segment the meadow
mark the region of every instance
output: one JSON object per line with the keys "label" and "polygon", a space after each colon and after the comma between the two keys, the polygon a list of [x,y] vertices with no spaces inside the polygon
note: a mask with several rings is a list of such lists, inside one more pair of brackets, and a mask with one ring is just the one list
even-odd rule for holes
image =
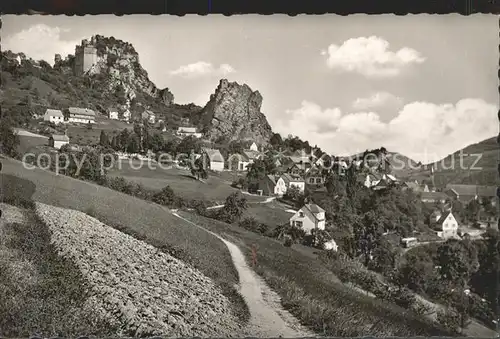
{"label": "meadow", "polygon": [[281,297],[283,306],[298,318],[305,325],[319,333],[331,336],[418,336],[424,336],[447,335],[444,331],[428,321],[417,316],[393,304],[370,298],[348,288],[342,284],[335,274],[315,258],[315,250],[295,245],[286,248],[281,242],[243,229],[187,212],[180,212],[183,217],[220,235],[239,246],[242,251],[247,257],[248,262],[251,263],[252,246],[256,246],[257,256],[257,264],[256,271]]}
{"label": "meadow", "polygon": [[[186,199],[200,199],[217,205],[223,203],[226,197],[238,190],[230,186],[230,182],[223,179],[217,174],[210,173],[208,179],[202,182],[195,179],[188,170],[173,168],[160,168],[157,164],[153,163],[150,169],[145,162],[138,170],[141,163],[139,160],[126,160],[115,166],[109,172],[109,177],[123,177],[127,180],[140,184],[148,189],[155,190],[160,190],[168,185],[180,196]],[[264,197],[246,195],[247,201],[263,201]]]}

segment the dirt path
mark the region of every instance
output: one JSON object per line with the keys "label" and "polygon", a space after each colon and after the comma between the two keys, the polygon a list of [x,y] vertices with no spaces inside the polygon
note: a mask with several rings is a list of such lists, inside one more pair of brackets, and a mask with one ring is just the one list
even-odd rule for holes
{"label": "dirt path", "polygon": [[241,250],[234,244],[226,240],[215,233],[208,230],[184,218],[173,211],[173,215],[197,227],[201,228],[220,239],[228,248],[235,266],[239,275],[239,291],[245,300],[250,312],[250,319],[249,324],[245,330],[244,336],[265,337],[296,337],[313,336],[314,334],[301,326],[298,320],[280,306],[280,299],[278,295],[268,287],[266,283],[249,267]]}

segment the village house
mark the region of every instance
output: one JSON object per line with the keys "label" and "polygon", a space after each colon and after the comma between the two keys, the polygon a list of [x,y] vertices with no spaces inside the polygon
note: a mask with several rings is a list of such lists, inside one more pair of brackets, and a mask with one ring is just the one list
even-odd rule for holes
{"label": "village house", "polygon": [[155,123],[154,127],[162,132],[166,132],[167,128],[166,129],[166,125],[162,119],[160,119]]}
{"label": "village house", "polygon": [[117,120],[119,119],[119,115],[117,110],[111,109],[108,112],[108,118],[113,120]]}
{"label": "village house", "polygon": [[44,121],[48,121],[53,123],[55,124],[64,123],[64,116],[61,110],[51,109],[47,109],[43,117]]}
{"label": "village house", "polygon": [[370,173],[365,176],[364,185],[365,187],[370,188],[374,190],[378,190],[387,188],[391,186],[396,185],[399,183],[398,179],[394,176],[390,174],[382,174],[375,172],[371,173]]}
{"label": "village house", "polygon": [[198,133],[196,128],[194,127],[179,127],[177,131],[177,135],[183,137],[193,136],[197,138],[201,138],[202,137],[202,133]]}
{"label": "village house", "polygon": [[258,146],[255,142],[253,142],[249,149],[252,151],[258,152],[259,151]]}
{"label": "village house", "polygon": [[69,144],[69,137],[65,134],[63,135],[53,134],[49,137],[48,141],[48,145],[56,149],[60,149],[63,146],[67,144]]}
{"label": "village house", "polygon": [[246,155],[239,153],[235,153],[237,154],[230,154],[227,160],[228,169],[231,171],[244,171],[248,170],[248,166],[250,165],[250,161]]}
{"label": "village house", "polygon": [[427,203],[446,203],[446,202],[449,198],[445,193],[441,192],[419,192],[421,199],[422,202]]}
{"label": "village house", "polygon": [[124,111],[122,115],[122,121],[124,121],[128,123],[129,121],[130,123],[131,116],[131,112],[128,109],[124,110]]}
{"label": "village house", "polygon": [[419,184],[417,180],[413,181],[408,181],[403,183],[403,189],[410,189],[414,191],[415,192],[430,192],[428,185],[424,183],[425,184]]}
{"label": "village house", "polygon": [[305,189],[305,182],[303,178],[299,175],[289,174],[290,173],[286,173],[282,175],[281,176],[279,180],[283,180],[285,184],[286,189],[285,192],[291,187],[295,187],[300,191],[298,192],[304,193]]}
{"label": "village house", "polygon": [[307,170],[306,171],[305,176],[306,184],[311,185],[322,185],[325,183],[325,179],[323,175],[321,167],[317,166],[318,165],[313,165],[312,167]]}
{"label": "village house", "polygon": [[299,210],[290,218],[290,226],[300,228],[305,231],[306,234],[310,234],[313,229],[325,230],[325,212],[322,208],[315,204],[306,204]]}
{"label": "village house", "polygon": [[[279,181],[274,175],[268,174],[270,175],[267,175],[258,182],[258,190],[261,194],[265,196],[269,196],[280,195],[280,191],[286,192],[286,188],[285,184],[283,180],[280,182],[281,187],[278,187],[277,182]],[[285,193],[281,194],[282,195]]]}
{"label": "village house", "polygon": [[444,191],[448,196],[454,200],[458,200],[461,202],[466,204],[473,200],[491,199],[492,204],[496,205],[497,187],[493,186],[467,185],[451,184],[447,184]]}
{"label": "village house", "polygon": [[91,124],[95,123],[95,113],[93,110],[85,108],[70,107],[68,108],[69,114],[69,122],[79,123],[83,123],[86,124],[91,123]]}
{"label": "village house", "polygon": [[202,153],[205,154],[210,164],[210,169],[213,171],[223,171],[224,169],[224,165],[225,161],[222,155],[219,150],[215,149],[207,148],[202,148]]}
{"label": "village house", "polygon": [[280,161],[281,166],[277,167],[275,171],[279,174],[283,174],[287,173],[293,175],[299,175],[303,172],[302,171],[290,158],[286,157],[287,158],[282,158]]}
{"label": "village house", "polygon": [[152,111],[149,110],[145,110],[141,115],[142,120],[147,120],[149,123],[154,124],[156,120],[156,116],[155,115]]}
{"label": "village house", "polygon": [[302,152],[296,152],[292,155],[289,157],[302,172],[304,172],[313,165],[309,155],[304,151],[300,151]]}
{"label": "village house", "polygon": [[458,223],[450,210],[440,214],[436,214],[435,224],[433,225],[438,237],[444,239],[448,239],[457,238],[458,234]]}

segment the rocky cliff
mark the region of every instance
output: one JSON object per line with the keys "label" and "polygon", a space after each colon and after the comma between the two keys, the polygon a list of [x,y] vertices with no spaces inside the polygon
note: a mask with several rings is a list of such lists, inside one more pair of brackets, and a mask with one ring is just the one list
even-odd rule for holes
{"label": "rocky cliff", "polygon": [[[149,79],[147,71],[143,69],[139,61],[139,55],[130,43],[111,37],[106,37],[99,35],[95,35],[89,40],[83,40],[81,45],[76,48],[92,47],[95,48],[96,54],[95,62],[91,68],[85,71],[85,75],[90,76],[98,76],[99,80],[105,76],[108,91],[112,92],[117,91],[124,91],[125,99],[132,100],[140,93],[159,99],[166,105],[173,104],[174,97],[168,88],[160,89]],[[75,67],[74,61],[70,66]],[[57,54],[55,60],[57,65]]]}
{"label": "rocky cliff", "polygon": [[210,99],[203,109],[192,118],[194,123],[201,127],[206,137],[212,141],[251,140],[261,144],[267,144],[272,134],[272,130],[264,114],[260,111],[263,98],[258,91],[254,91],[246,84],[241,85],[235,82],[230,82],[226,79],[222,79],[215,91],[210,97]]}

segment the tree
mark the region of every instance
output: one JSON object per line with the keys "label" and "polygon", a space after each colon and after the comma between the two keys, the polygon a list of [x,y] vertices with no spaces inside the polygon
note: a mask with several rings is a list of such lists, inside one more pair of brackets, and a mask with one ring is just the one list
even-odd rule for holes
{"label": "tree", "polygon": [[364,216],[362,222],[355,227],[354,232],[354,236],[357,243],[359,247],[359,252],[364,258],[364,263],[367,267],[373,257],[373,252],[376,248],[382,235],[383,231],[383,227],[378,218],[375,212],[369,210]]}
{"label": "tree", "polygon": [[111,145],[112,148],[116,151],[120,150],[120,148],[118,142],[118,138],[115,134],[112,138]]}
{"label": "tree", "polygon": [[190,169],[192,175],[196,177],[197,180],[200,180],[200,178],[205,179],[209,178],[208,177],[208,171],[210,168],[210,163],[209,161],[205,161],[206,156],[204,154],[197,159],[193,161],[194,154],[191,154],[191,158],[188,162],[188,166]]}
{"label": "tree", "polygon": [[278,133],[274,133],[271,137],[270,139],[270,143],[275,149],[280,147],[283,143],[283,141],[281,135]]}
{"label": "tree", "polygon": [[194,153],[199,153],[200,149],[201,149],[199,140],[196,137],[192,136],[188,136],[181,140],[181,142],[177,145],[176,149],[176,153],[178,154],[180,153],[191,154],[192,151],[196,152]]}
{"label": "tree", "polygon": [[396,277],[398,284],[402,286],[406,286],[417,293],[429,293],[432,284],[439,279],[434,267],[435,266],[431,256],[425,251],[421,250],[419,248],[407,252],[404,257],[404,263],[399,268]]}
{"label": "tree", "polygon": [[108,137],[104,131],[105,130],[101,130],[99,141],[99,144],[102,146],[109,146],[109,142]]}
{"label": "tree", "polygon": [[158,152],[164,149],[164,140],[162,136],[160,134],[156,133],[152,135],[149,141],[148,149],[152,149],[153,152]]}
{"label": "tree", "polygon": [[458,289],[463,290],[467,285],[472,273],[478,270],[478,264],[477,251],[470,241],[449,240],[439,246],[436,259],[437,264],[440,268],[439,271],[442,279]]}
{"label": "tree", "polygon": [[130,137],[126,146],[126,151],[129,153],[138,153],[140,150],[140,144],[138,139],[137,136],[133,135],[135,136]]}
{"label": "tree", "polygon": [[18,155],[17,148],[20,142],[19,138],[14,132],[10,123],[9,119],[2,118],[0,121],[0,153],[4,154],[11,157],[15,157]]}
{"label": "tree", "polygon": [[161,191],[157,193],[152,196],[152,201],[158,204],[166,206],[178,206],[180,201],[180,199],[176,196],[174,192],[170,187],[171,186],[165,186]]}
{"label": "tree", "polygon": [[244,212],[248,207],[246,198],[238,192],[234,192],[225,199],[224,207],[220,209],[218,215],[218,219],[223,221],[227,223],[232,223],[240,219]]}

